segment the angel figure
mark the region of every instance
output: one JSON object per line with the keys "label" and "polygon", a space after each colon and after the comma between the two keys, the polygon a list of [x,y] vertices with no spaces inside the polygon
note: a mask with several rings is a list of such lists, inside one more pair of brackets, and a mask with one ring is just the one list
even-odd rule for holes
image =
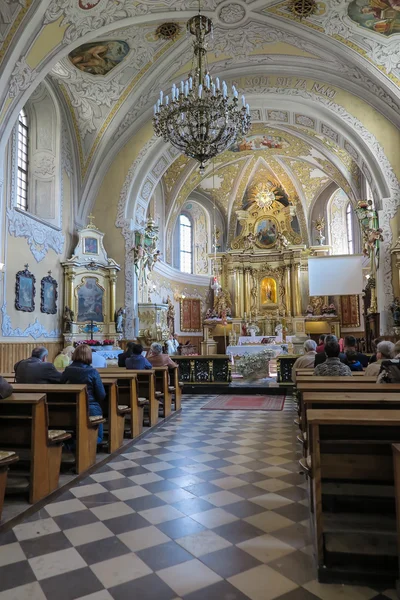
{"label": "angel figure", "polygon": [[279,232],[278,232],[276,236],[276,245],[279,250],[283,250],[286,249],[289,244],[289,243],[286,237],[283,233]]}
{"label": "angel figure", "polygon": [[314,316],[314,307],[310,304],[308,304],[306,310],[306,316],[311,317],[309,316]]}
{"label": "angel figure", "polygon": [[250,232],[248,235],[243,238],[244,248],[243,252],[248,252],[246,251],[254,252],[254,245],[257,239],[257,237],[254,233]]}

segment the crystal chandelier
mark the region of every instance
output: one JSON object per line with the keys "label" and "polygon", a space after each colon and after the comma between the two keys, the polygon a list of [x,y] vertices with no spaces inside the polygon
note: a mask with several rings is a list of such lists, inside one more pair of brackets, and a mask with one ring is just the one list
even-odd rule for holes
{"label": "crystal chandelier", "polygon": [[239,106],[238,91],[232,85],[232,97],[228,97],[228,89],[224,80],[221,84],[218,78],[214,81],[208,70],[206,37],[212,30],[212,20],[200,13],[188,20],[187,29],[193,36],[194,53],[191,71],[186,81],[181,81],[180,86],[173,85],[170,98],[161,91],[159,99],[154,107],[153,125],[156,135],[163,138],[165,142],[169,142],[182,153],[200,162],[200,173],[204,172],[206,162],[230,147],[241,135],[245,135],[249,130],[251,122],[249,106],[242,95],[242,106]]}

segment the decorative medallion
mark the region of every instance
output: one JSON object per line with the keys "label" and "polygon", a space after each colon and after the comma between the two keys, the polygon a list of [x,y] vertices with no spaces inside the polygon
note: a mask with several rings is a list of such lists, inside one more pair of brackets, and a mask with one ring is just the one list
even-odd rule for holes
{"label": "decorative medallion", "polygon": [[229,25],[238,23],[244,18],[246,13],[245,9],[242,5],[235,3],[230,3],[221,8],[219,14],[219,18],[221,22]]}
{"label": "decorative medallion", "polygon": [[78,3],[79,8],[80,8],[83,10],[90,10],[94,8],[99,4],[100,0],[79,0]]}
{"label": "decorative medallion", "polygon": [[84,72],[94,75],[105,75],[117,66],[127,55],[130,49],[129,45],[125,41],[117,40],[109,40],[105,41],[98,41],[84,44],[75,49],[68,55],[71,62],[76,68]]}
{"label": "decorative medallion", "polygon": [[350,19],[365,29],[387,36],[400,32],[400,5],[399,0],[353,0],[348,7],[348,15]]}
{"label": "decorative medallion", "polygon": [[294,15],[300,19],[308,17],[315,13],[317,10],[317,2],[314,0],[290,0],[288,4],[289,8]]}
{"label": "decorative medallion", "polygon": [[181,28],[178,23],[171,22],[167,22],[160,25],[156,30],[156,37],[160,39],[167,40],[175,40],[179,35]]}

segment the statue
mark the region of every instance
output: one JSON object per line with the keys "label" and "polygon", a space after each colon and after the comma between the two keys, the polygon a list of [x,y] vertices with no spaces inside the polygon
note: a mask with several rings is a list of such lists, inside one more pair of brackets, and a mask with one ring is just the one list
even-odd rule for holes
{"label": "statue", "polygon": [[168,306],[167,315],[167,325],[171,335],[174,335],[175,314],[175,308],[173,304],[169,295],[168,294],[167,301]]}
{"label": "statue", "polygon": [[283,233],[279,232],[278,232],[276,236],[276,245],[277,249],[282,250],[286,249],[289,244],[289,243],[286,237]]}
{"label": "statue", "polygon": [[306,315],[307,317],[311,317],[314,316],[314,307],[310,304],[308,304],[306,310]]}
{"label": "statue", "polygon": [[320,216],[314,221],[315,229],[318,233],[317,239],[318,243],[318,244],[322,246],[325,240],[325,235],[324,237],[323,232],[325,228],[325,218],[322,216]]}
{"label": "statue", "polygon": [[335,306],[334,303],[332,303],[328,306],[327,313],[330,316],[337,316],[337,311]]}
{"label": "statue", "polygon": [[116,331],[118,333],[123,333],[124,331],[125,310],[122,306],[116,311],[114,321],[115,321]]}
{"label": "statue", "polygon": [[137,277],[139,277],[139,275],[140,271],[143,266],[144,250],[142,244],[141,245],[140,243],[132,247],[133,259],[134,265]]}
{"label": "statue", "polygon": [[260,330],[256,323],[254,322],[252,322],[248,327],[247,329],[251,337],[254,337],[258,335],[260,331]]}
{"label": "statue", "polygon": [[72,330],[72,324],[74,320],[74,312],[67,306],[65,306],[64,311],[63,317],[64,323],[64,331],[65,333],[73,331]]}
{"label": "statue", "polygon": [[393,317],[394,325],[396,326],[400,326],[400,298],[398,297],[397,296],[391,304],[390,307]]}
{"label": "statue", "polygon": [[232,302],[231,301],[229,292],[220,288],[219,293],[215,295],[214,302],[214,310],[218,318],[221,318],[222,313],[227,311],[227,309],[231,310],[232,306]]}
{"label": "statue", "polygon": [[254,252],[254,245],[257,239],[257,237],[254,233],[250,232],[248,235],[243,238],[244,249],[243,252],[248,252],[246,251]]}
{"label": "statue", "polygon": [[252,300],[251,307],[251,311],[253,314],[256,310],[257,306],[258,294],[257,287],[254,285],[251,290],[251,296]]}

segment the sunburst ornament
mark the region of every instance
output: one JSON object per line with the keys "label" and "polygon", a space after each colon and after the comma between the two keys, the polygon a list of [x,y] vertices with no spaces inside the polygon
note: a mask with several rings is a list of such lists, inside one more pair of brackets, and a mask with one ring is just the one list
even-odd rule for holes
{"label": "sunburst ornament", "polygon": [[314,0],[289,0],[288,5],[289,8],[292,13],[301,20],[301,19],[306,18],[316,13],[317,9],[317,2]]}
{"label": "sunburst ornament", "polygon": [[265,183],[260,183],[255,186],[251,191],[250,196],[250,200],[256,203],[259,208],[264,209],[269,209],[272,205],[274,201],[278,200],[281,196],[278,189],[270,182]]}

